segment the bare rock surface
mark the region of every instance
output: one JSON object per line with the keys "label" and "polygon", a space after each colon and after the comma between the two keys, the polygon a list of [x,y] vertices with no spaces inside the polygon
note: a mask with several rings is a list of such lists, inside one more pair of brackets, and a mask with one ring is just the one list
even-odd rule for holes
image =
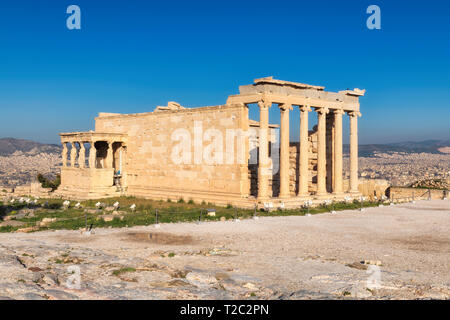
{"label": "bare rock surface", "polygon": [[151,226],[115,229],[95,229],[95,234],[85,235],[78,231],[59,230],[28,233],[0,233],[0,299],[60,300],[71,299],[388,299],[450,299],[450,200],[433,200],[392,206],[369,208],[362,212],[356,210],[310,216],[268,217],[255,220],[209,222],[200,224],[188,223],[164,224],[158,230]]}

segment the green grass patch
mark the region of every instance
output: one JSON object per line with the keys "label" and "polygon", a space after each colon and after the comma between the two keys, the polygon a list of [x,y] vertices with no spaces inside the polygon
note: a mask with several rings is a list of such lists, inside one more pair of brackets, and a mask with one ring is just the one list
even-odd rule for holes
{"label": "green grass patch", "polygon": [[18,229],[20,228],[16,227],[8,226],[3,226],[1,227],[0,228],[0,233],[5,233],[14,232]]}
{"label": "green grass patch", "polygon": [[[99,199],[81,202],[83,208],[95,209],[95,204],[102,201],[106,206],[110,206],[117,201],[120,205],[119,211],[122,211],[123,220],[116,216],[112,221],[106,222],[98,217],[103,214],[108,214],[103,210],[90,210],[91,213],[85,213],[83,209],[72,208],[75,202],[71,202],[71,207],[65,210],[61,208],[63,200],[57,199],[43,199],[39,201],[40,204],[45,203],[49,204],[44,208],[38,208],[33,212],[34,216],[15,219],[26,223],[21,228],[33,226],[44,218],[57,218],[58,220],[38,230],[55,230],[59,229],[78,230],[86,227],[86,220],[88,227],[99,228],[115,228],[152,225],[156,223],[156,210],[158,214],[158,223],[193,222],[199,221],[200,217],[202,221],[218,221],[222,218],[229,220],[236,218],[243,219],[251,218],[254,214],[254,209],[237,209],[230,205],[226,207],[220,207],[207,203],[197,204],[192,201],[184,201],[172,202],[143,199],[132,197],[117,197],[106,199]],[[349,203],[342,202],[311,208],[301,208],[285,210],[257,211],[258,216],[302,216],[307,213],[314,214],[353,209],[360,209],[361,203],[357,201]],[[0,205],[0,212],[10,215],[27,206],[22,204]],[[0,232],[16,232],[17,227],[6,226],[0,228]],[[378,202],[364,202],[361,206],[366,207],[378,206]],[[206,209],[213,209],[217,212],[215,216],[208,216]],[[136,204],[136,210],[132,211],[129,206]]]}
{"label": "green grass patch", "polygon": [[112,274],[116,276],[119,276],[125,273],[135,272],[136,270],[135,268],[129,267],[123,267],[125,268],[121,268],[113,271]]}

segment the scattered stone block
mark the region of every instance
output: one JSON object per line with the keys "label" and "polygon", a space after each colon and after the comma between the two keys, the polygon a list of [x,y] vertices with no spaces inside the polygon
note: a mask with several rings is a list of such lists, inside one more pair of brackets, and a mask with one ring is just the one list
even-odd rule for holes
{"label": "scattered stone block", "polygon": [[368,269],[367,265],[363,264],[359,262],[352,262],[354,263],[346,264],[346,266],[360,270],[366,270]]}
{"label": "scattered stone block", "polygon": [[124,218],[124,216],[112,215],[113,214],[109,215],[102,215],[98,217],[97,218],[97,219],[101,219],[106,222],[110,222],[114,220],[115,217],[116,219],[116,217],[120,219],[121,220],[125,219]]}
{"label": "scattered stone block", "polygon": [[116,211],[118,210],[114,211],[113,210],[112,215],[114,215],[119,216],[124,215],[127,213],[124,211]]}
{"label": "scattered stone block", "polygon": [[216,210],[212,209],[208,209],[207,211],[207,215],[213,217],[217,216],[216,215]]}
{"label": "scattered stone block", "polygon": [[382,262],[378,260],[365,260],[361,262],[362,264],[366,265],[370,265],[381,266],[382,264]]}
{"label": "scattered stone block", "polygon": [[39,227],[38,226],[34,226],[32,227],[28,227],[19,229],[15,232],[22,233],[27,233],[39,230]]}
{"label": "scattered stone block", "polygon": [[57,221],[59,219],[55,218],[43,218],[42,221],[38,222],[37,223],[38,226],[47,226],[52,223]]}

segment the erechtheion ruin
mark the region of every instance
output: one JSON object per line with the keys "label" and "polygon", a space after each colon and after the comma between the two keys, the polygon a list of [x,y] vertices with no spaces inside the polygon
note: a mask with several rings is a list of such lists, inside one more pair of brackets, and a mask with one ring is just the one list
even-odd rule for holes
{"label": "erechtheion ruin", "polygon": [[[67,197],[83,199],[123,195],[159,199],[189,199],[225,205],[230,204],[243,207],[261,206],[270,201],[275,205],[282,203],[286,207],[297,206],[307,200],[341,199],[358,196],[358,137],[359,97],[364,95],[365,91],[358,89],[335,92],[326,92],[323,87],[278,80],[268,77],[255,80],[253,84],[240,86],[238,95],[230,95],[224,105],[193,108],[185,108],[174,102],[169,102],[167,106],[157,107],[154,112],[135,114],[100,113],[95,122],[95,131],[60,134],[63,147],[62,183],[57,192]],[[350,174],[348,183],[343,180],[343,117],[346,113],[350,119]],[[298,106],[300,115],[299,142],[290,142],[289,112]],[[269,108],[280,108],[280,126],[269,124]],[[249,106],[259,106],[259,122],[249,119]],[[313,112],[317,113],[317,126],[309,131],[308,117]]]}

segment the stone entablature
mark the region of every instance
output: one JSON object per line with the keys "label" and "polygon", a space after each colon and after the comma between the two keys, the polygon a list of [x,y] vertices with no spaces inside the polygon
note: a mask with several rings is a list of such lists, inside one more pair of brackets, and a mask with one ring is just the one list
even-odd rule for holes
{"label": "stone entablature", "polygon": [[365,90],[356,89],[340,91],[336,93],[324,91],[324,87],[314,86],[286,81],[275,80],[271,77],[256,79],[254,84],[242,86],[239,87],[240,95],[233,95],[228,98],[227,104],[245,103],[243,104],[257,103],[258,101],[265,100],[277,104],[282,104],[302,106],[308,106],[317,108],[340,109],[347,112],[354,111],[359,111],[359,97],[365,95]]}
{"label": "stone entablature", "polygon": [[126,143],[127,139],[127,134],[110,133],[106,133],[90,131],[91,132],[84,132],[64,133],[60,133],[61,141],[63,143],[70,143],[83,141],[91,143],[92,142],[102,141],[106,141],[121,142]]}
{"label": "stone entablature", "polygon": [[[358,159],[357,118],[359,114],[359,99],[366,91],[358,89],[335,92],[325,92],[323,87],[268,78],[255,79],[254,84],[239,87],[241,94],[229,96],[225,105],[196,108],[185,108],[174,102],[169,102],[167,106],[157,108],[154,112],[131,114],[100,113],[96,120],[95,131],[60,134],[63,147],[63,179],[66,190],[75,189],[64,175],[76,179],[76,170],[95,169],[109,169],[112,171],[98,179],[119,173],[122,177],[121,182],[126,195],[153,198],[184,198],[221,204],[252,205],[256,202],[279,201],[294,203],[308,199],[342,198],[349,195],[358,196]],[[350,175],[349,188],[344,189],[342,161],[342,117],[347,114],[350,119]],[[296,149],[292,149],[289,133],[290,111],[297,106],[300,111],[300,141]],[[228,161],[209,163],[203,161],[209,144],[215,136],[219,136],[224,147],[224,152],[220,159]],[[279,106],[281,119],[279,149],[273,150],[273,130],[277,130],[278,126],[269,124],[269,110],[274,104]],[[176,135],[180,130],[193,139],[188,141],[188,162],[177,163],[173,161],[173,151],[187,148],[179,143],[180,136]],[[249,119],[248,105],[255,103],[259,106],[260,116],[258,122]],[[316,111],[319,123],[313,132],[308,131],[308,114]],[[275,151],[279,156],[279,172],[275,174],[271,158]],[[242,136],[232,137],[232,147],[226,145],[229,132],[244,132]],[[243,151],[245,161],[228,160],[229,156],[233,157]],[[91,152],[87,164],[85,143],[89,143]],[[70,152],[70,168],[67,164],[68,143],[72,146]],[[95,188],[91,182],[97,180],[89,173],[90,189]],[[111,183],[109,177],[107,183],[98,183],[103,189]],[[250,134],[251,128],[258,128],[258,134]],[[257,163],[249,162],[257,156]]]}

